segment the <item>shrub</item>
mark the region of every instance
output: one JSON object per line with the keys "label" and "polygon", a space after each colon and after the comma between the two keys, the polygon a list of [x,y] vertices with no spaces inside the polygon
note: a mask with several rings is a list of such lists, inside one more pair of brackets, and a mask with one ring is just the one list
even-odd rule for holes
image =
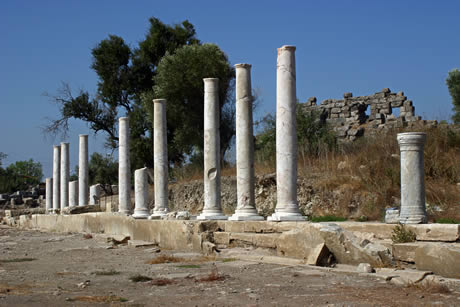
{"label": "shrub", "polygon": [[403,224],[401,224],[396,226],[393,230],[391,238],[393,243],[405,243],[412,242],[416,241],[416,234],[412,231],[411,230],[406,228]]}

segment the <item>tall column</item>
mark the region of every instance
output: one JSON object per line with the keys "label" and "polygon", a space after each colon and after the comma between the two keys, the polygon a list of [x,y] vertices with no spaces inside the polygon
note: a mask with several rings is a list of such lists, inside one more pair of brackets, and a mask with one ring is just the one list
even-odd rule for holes
{"label": "tall column", "polygon": [[228,218],[223,213],[221,208],[220,165],[220,137],[219,120],[220,114],[218,90],[218,78],[205,78],[204,81],[204,207],[202,213],[196,218],[202,220],[208,219],[215,220],[223,220]]}
{"label": "tall column", "polygon": [[[148,190],[148,179],[147,168],[143,168],[135,171],[134,174],[135,206],[133,217],[139,219],[145,219],[149,217],[149,213]],[[156,190],[156,185],[155,188]]]}
{"label": "tall column", "polygon": [[120,117],[119,120],[119,213],[127,214],[131,214],[131,201],[130,196],[131,182],[130,159],[129,151],[130,149],[129,138],[130,140],[129,123],[129,117]]}
{"label": "tall column", "polygon": [[61,159],[60,164],[61,162],[60,169],[60,205],[61,209],[68,207],[69,203],[69,176],[70,178],[69,171],[69,143],[61,142]]}
{"label": "tall column", "polygon": [[405,224],[411,224],[426,223],[427,221],[425,198],[424,169],[424,145],[426,141],[426,133],[416,132],[410,132],[408,133],[398,133],[397,138],[400,147],[401,179],[401,200],[400,223]]}
{"label": "tall column", "polygon": [[45,183],[46,181],[46,213],[51,213],[53,209],[53,179],[51,178],[46,178]]}
{"label": "tall column", "polygon": [[88,154],[88,135],[83,134],[79,136],[79,173],[78,180],[79,186],[78,191],[79,195],[78,200],[79,200],[78,205],[81,206],[88,205],[89,201],[89,177]]}
{"label": "tall column", "polygon": [[76,181],[70,181],[69,184],[69,207],[73,207],[78,206],[79,190],[78,192],[79,184],[78,180],[74,180]]}
{"label": "tall column", "polygon": [[60,146],[56,145],[53,148],[53,212],[56,213],[60,208],[60,160],[61,150]]}
{"label": "tall column", "polygon": [[236,72],[236,161],[237,183],[237,207],[235,213],[228,219],[237,221],[252,220],[265,220],[262,216],[258,215],[255,205],[254,185],[254,155],[253,132],[253,127],[252,104],[253,100],[251,86],[251,64],[235,64]]}
{"label": "tall column", "polygon": [[152,101],[154,106],[153,117],[153,121],[154,127],[153,131],[154,137],[154,178],[155,200],[155,205],[152,218],[164,215],[168,212],[168,159],[167,142],[166,109],[166,99],[156,99]]}
{"label": "tall column", "polygon": [[90,186],[89,205],[95,205],[99,204],[101,191],[101,186],[100,184],[97,184]]}
{"label": "tall column", "polygon": [[298,207],[297,198],[297,146],[296,123],[296,102],[297,104],[296,89],[295,46],[283,46],[278,49],[277,68],[277,86],[276,133],[276,161],[277,183],[277,202],[275,212],[268,220],[275,221],[301,221],[306,219],[301,214]]}

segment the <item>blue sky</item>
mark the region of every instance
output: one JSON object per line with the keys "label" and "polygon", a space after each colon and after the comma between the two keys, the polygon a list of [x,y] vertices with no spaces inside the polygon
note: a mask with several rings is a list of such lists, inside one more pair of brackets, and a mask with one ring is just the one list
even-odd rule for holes
{"label": "blue sky", "polygon": [[[168,24],[177,23],[187,19],[195,26],[198,38],[204,42],[216,43],[228,56],[232,64],[245,62],[253,65],[252,76],[253,87],[258,89],[262,102],[255,116],[257,118],[275,110],[276,60],[276,48],[286,44],[297,46],[297,95],[301,102],[315,95],[319,101],[329,98],[342,98],[344,92],[352,91],[355,96],[372,94],[388,86],[393,92],[402,91],[415,103],[416,114],[428,119],[447,119],[451,114],[452,105],[445,83],[448,71],[460,66],[460,47],[459,32],[460,1],[227,1],[34,1],[0,1],[0,151],[9,155],[4,164],[31,158],[43,164],[45,176],[51,176],[52,160],[52,145],[62,141],[44,137],[40,129],[46,122],[45,117],[56,118],[59,110],[42,94],[46,92],[54,93],[62,81],[70,82],[75,90],[82,88],[94,92],[98,78],[91,69],[91,48],[110,34],[117,34],[134,47],[144,37],[149,25],[148,18],[154,16]],[[71,170],[78,163],[78,134],[91,132],[84,123],[73,121],[68,139],[70,146]],[[103,146],[104,135],[90,137],[90,151],[106,152]]]}

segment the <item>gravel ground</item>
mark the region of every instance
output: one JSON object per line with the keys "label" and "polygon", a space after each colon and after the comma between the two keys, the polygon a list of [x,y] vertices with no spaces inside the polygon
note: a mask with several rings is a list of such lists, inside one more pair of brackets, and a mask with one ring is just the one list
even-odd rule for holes
{"label": "gravel ground", "polygon": [[286,266],[236,260],[231,258],[214,259],[197,254],[160,250],[155,246],[137,247],[109,242],[107,235],[62,234],[20,230],[2,225],[0,229],[0,306],[168,306],[173,305],[198,306],[399,306],[460,305],[460,289],[432,286],[396,286],[369,274],[348,273],[323,270],[307,266]]}

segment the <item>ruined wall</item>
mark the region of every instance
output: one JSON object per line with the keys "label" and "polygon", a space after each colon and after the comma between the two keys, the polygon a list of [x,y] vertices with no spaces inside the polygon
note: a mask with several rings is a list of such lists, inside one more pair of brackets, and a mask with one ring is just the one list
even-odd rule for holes
{"label": "ruined wall", "polygon": [[[331,125],[339,138],[343,140],[352,141],[366,132],[366,134],[372,134],[382,130],[386,130],[396,128],[410,127],[416,123],[420,123],[424,125],[436,125],[437,121],[422,121],[420,116],[415,116],[415,108],[412,101],[407,99],[403,92],[393,93],[387,87],[380,92],[373,95],[353,97],[353,93],[344,93],[344,99],[326,99],[319,106],[315,97],[311,97],[303,104],[303,108],[310,111],[319,111],[322,119]],[[392,112],[397,108],[399,111],[399,117]]]}

